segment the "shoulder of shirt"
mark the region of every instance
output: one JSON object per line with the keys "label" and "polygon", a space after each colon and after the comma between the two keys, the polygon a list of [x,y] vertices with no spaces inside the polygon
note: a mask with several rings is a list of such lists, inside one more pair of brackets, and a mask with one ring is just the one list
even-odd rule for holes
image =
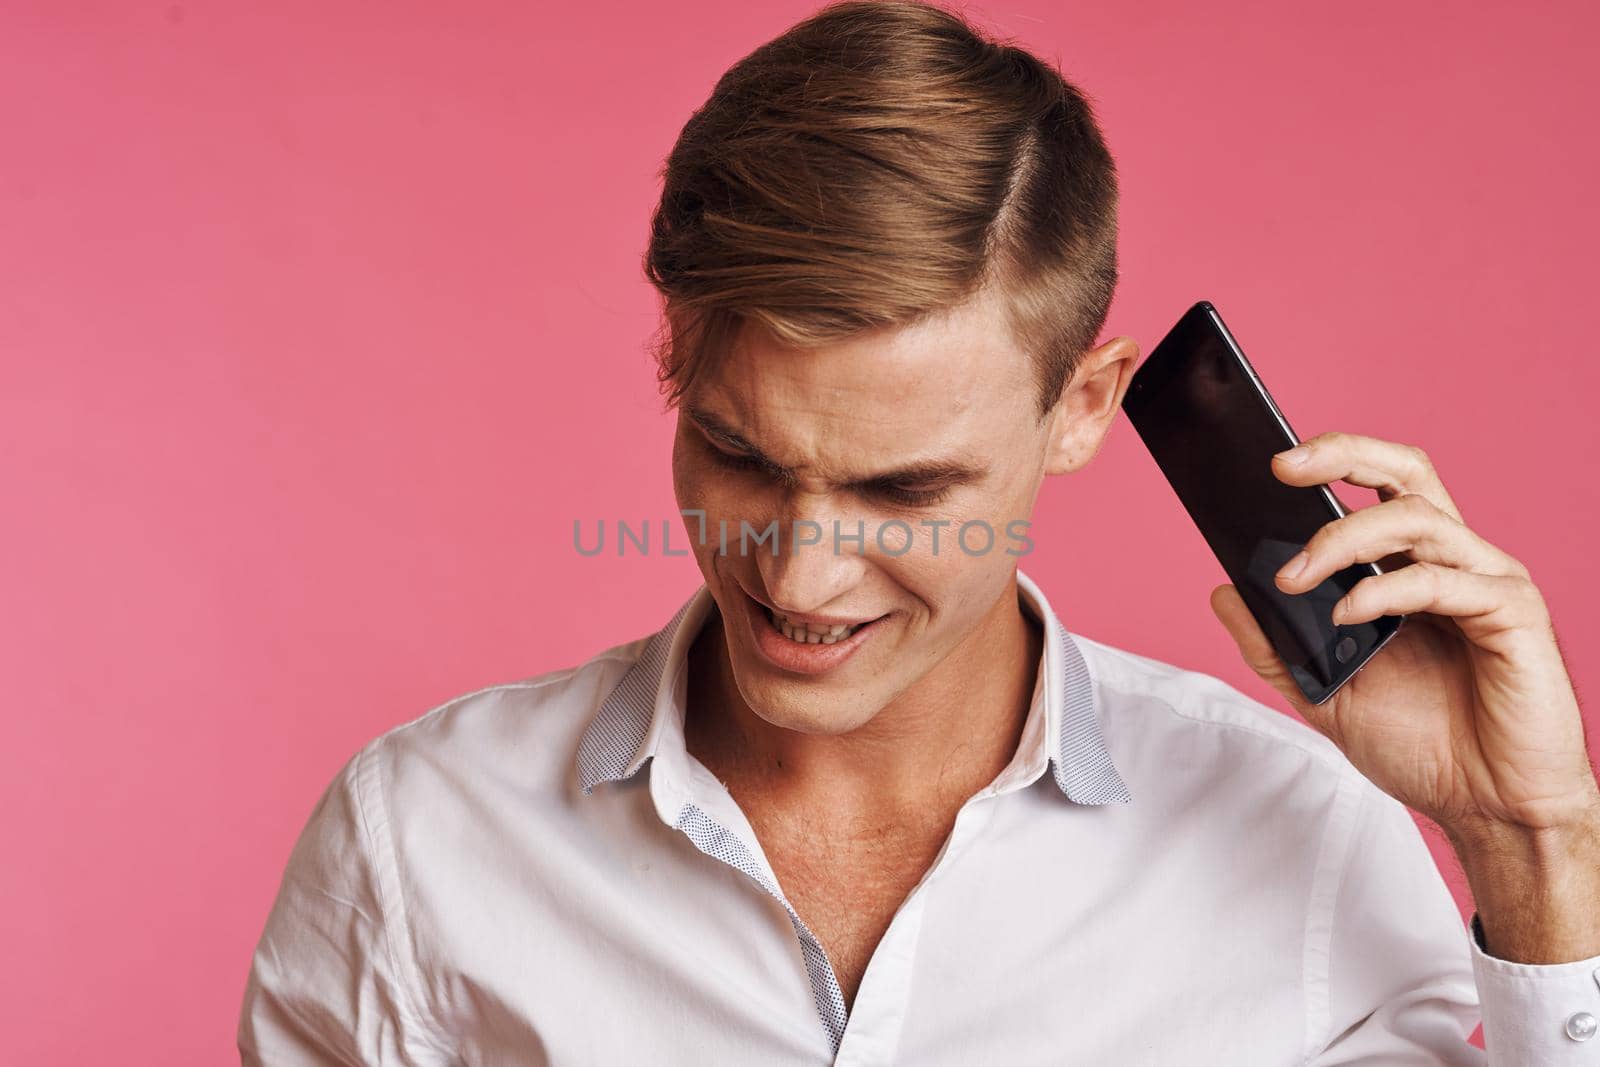
{"label": "shoulder of shirt", "polygon": [[561,741],[581,730],[628,668],[639,658],[653,633],[604,649],[578,664],[475,689],[446,700],[414,718],[391,727],[365,744],[363,752],[385,749],[393,756],[398,751],[482,743],[482,752],[513,749],[528,739]]}
{"label": "shoulder of shirt", "polygon": [[[1110,698],[1116,710],[1101,711],[1104,719],[1119,715],[1128,707],[1146,715],[1155,715],[1178,728],[1227,731],[1250,737],[1265,748],[1303,753],[1337,775],[1366,781],[1331,740],[1299,720],[1253,698],[1214,675],[1176,665],[1073,633],[1072,637],[1083,652],[1102,702]],[[1142,719],[1134,728],[1150,725]]]}

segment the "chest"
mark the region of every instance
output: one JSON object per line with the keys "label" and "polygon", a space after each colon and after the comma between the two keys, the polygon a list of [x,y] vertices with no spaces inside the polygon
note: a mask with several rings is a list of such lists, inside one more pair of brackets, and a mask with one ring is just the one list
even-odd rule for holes
{"label": "chest", "polygon": [[948,836],[952,819],[925,819],[876,826],[860,822],[828,823],[799,823],[774,816],[754,817],[751,822],[787,898],[826,950],[848,1007],[853,1001],[868,962],[901,905],[933,863]]}

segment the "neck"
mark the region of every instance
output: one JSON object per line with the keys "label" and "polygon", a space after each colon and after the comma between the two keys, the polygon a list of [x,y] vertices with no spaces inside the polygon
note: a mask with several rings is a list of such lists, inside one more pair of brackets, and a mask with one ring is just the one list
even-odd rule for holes
{"label": "neck", "polygon": [[755,797],[783,806],[819,804],[826,810],[847,815],[886,815],[898,810],[925,811],[930,806],[957,806],[992,781],[1014,758],[1031,702],[1044,640],[1041,625],[1021,608],[1014,579],[984,618],[940,663],[861,726],[841,735],[806,733],[773,726],[751,710],[741,696],[732,673],[720,613],[714,612],[692,647],[688,661],[686,732],[687,749],[740,798]]}

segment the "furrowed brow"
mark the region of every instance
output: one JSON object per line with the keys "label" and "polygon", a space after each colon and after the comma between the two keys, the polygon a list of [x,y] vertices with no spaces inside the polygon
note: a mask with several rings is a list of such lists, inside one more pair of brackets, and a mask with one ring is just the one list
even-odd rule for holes
{"label": "furrowed brow", "polygon": [[952,488],[981,480],[986,472],[984,468],[967,464],[957,460],[929,460],[906,465],[894,470],[851,481],[847,487],[854,489],[872,489],[901,486]]}
{"label": "furrowed brow", "polygon": [[[899,486],[952,488],[981,480],[988,472],[986,467],[965,462],[959,459],[935,459],[913,462],[892,470],[851,480],[843,487],[855,490],[870,490]],[[765,455],[754,443],[713,414],[703,409],[686,406],[683,413],[708,437],[759,460],[776,472],[792,477],[791,472]]]}
{"label": "furrowed brow", "polygon": [[693,422],[709,437],[778,467],[757,446],[711,413],[698,408],[686,407],[683,412]]}

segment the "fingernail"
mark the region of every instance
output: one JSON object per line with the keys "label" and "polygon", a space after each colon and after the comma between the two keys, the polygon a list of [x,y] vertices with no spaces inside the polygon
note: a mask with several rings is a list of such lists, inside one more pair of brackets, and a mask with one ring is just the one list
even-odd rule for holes
{"label": "fingernail", "polygon": [[1275,454],[1289,465],[1298,465],[1304,463],[1309,456],[1310,450],[1304,446],[1297,446],[1289,450]]}
{"label": "fingernail", "polygon": [[1282,577],[1293,579],[1303,570],[1309,559],[1308,555],[1305,551],[1301,551],[1286,564],[1279,572]]}

